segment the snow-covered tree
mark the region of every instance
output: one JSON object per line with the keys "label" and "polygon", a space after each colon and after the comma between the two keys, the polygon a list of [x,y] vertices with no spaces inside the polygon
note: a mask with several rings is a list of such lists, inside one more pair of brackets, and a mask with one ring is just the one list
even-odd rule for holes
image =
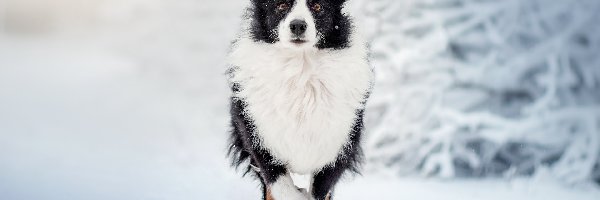
{"label": "snow-covered tree", "polygon": [[372,52],[372,62],[377,72],[377,82],[369,106],[370,132],[366,142],[368,160],[372,169],[394,174],[420,174],[445,178],[461,176],[499,176],[532,175],[545,171],[570,184],[600,178],[600,0],[364,0],[358,6],[369,29]]}

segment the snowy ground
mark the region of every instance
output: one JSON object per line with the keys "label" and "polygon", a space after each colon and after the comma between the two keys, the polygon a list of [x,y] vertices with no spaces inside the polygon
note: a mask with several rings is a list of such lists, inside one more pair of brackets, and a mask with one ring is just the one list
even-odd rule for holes
{"label": "snowy ground", "polygon": [[[139,199],[185,200],[190,199],[220,199],[229,200],[258,199],[258,185],[229,168],[225,157],[228,93],[224,75],[224,60],[230,39],[235,36],[242,6],[231,1],[215,1],[209,5],[202,2],[180,0],[175,3],[145,3],[146,7],[134,15],[121,17],[130,20],[125,22],[108,17],[97,26],[80,29],[64,29],[47,34],[31,36],[8,34],[0,37],[0,200]],[[598,199],[600,190],[592,186],[564,186],[545,178],[510,180],[446,180],[386,177],[369,172],[362,176],[346,180],[337,188],[338,199],[474,199]]]}

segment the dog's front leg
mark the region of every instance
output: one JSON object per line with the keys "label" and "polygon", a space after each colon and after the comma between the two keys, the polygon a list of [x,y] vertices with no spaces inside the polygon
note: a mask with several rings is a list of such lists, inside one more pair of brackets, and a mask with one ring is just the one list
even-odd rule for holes
{"label": "dog's front leg", "polygon": [[291,177],[285,165],[277,162],[272,162],[276,159],[266,150],[258,148],[255,148],[253,154],[255,167],[257,167],[256,171],[261,176],[263,185],[263,200],[313,200],[307,192],[301,191],[295,186]]}
{"label": "dog's front leg", "polygon": [[313,176],[313,181],[312,186],[311,193],[315,200],[332,200],[332,195],[333,189],[335,185],[338,181],[346,169],[346,168],[339,166],[330,166],[325,168]]}

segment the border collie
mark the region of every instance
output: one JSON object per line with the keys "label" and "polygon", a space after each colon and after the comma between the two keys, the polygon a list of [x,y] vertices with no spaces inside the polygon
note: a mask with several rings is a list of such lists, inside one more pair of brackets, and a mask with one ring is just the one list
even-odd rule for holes
{"label": "border collie", "polygon": [[[334,186],[345,172],[357,172],[361,157],[360,139],[363,128],[363,111],[373,80],[373,71],[368,62],[366,45],[357,34],[349,16],[343,10],[346,0],[252,0],[245,19],[243,30],[238,39],[233,43],[229,58],[228,77],[232,91],[231,104],[231,145],[229,150],[234,166],[247,165],[246,173],[251,172],[262,182],[263,200],[320,200],[331,199]],[[291,173],[311,176],[308,191],[295,186],[291,177]]]}

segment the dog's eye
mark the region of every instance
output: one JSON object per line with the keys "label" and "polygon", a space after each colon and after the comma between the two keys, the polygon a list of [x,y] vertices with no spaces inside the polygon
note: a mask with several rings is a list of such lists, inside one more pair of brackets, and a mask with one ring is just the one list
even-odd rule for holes
{"label": "dog's eye", "polygon": [[317,3],[316,3],[314,4],[313,4],[312,8],[314,11],[319,12],[323,9],[322,8],[321,4]]}
{"label": "dog's eye", "polygon": [[282,3],[278,5],[277,8],[278,11],[285,11],[289,9],[289,4],[286,3]]}

